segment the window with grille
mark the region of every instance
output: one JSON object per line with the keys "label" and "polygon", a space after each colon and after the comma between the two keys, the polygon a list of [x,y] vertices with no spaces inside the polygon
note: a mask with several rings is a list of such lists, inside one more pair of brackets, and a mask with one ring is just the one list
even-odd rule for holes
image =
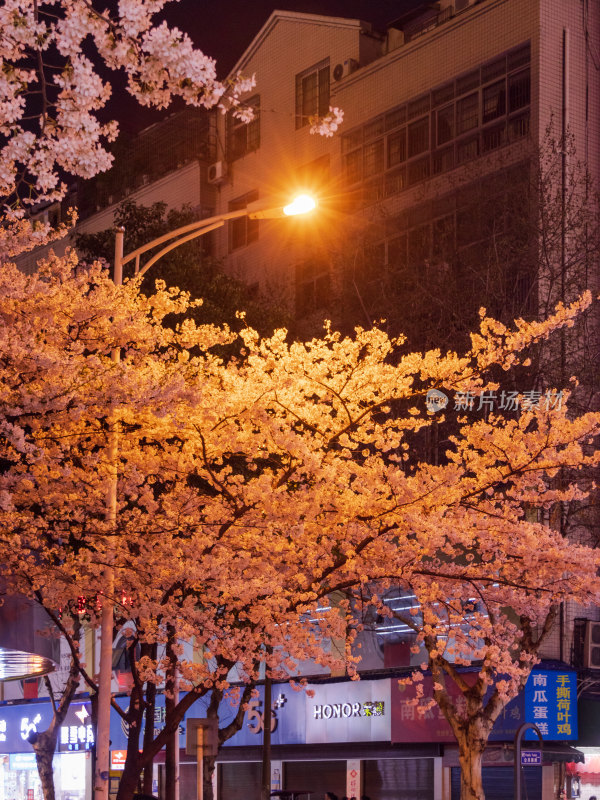
{"label": "window with grille", "polygon": [[296,267],[296,316],[301,318],[329,304],[331,292],[331,282],[329,265],[326,260],[319,258],[312,258],[300,263]]}
{"label": "window with grille", "polygon": [[229,114],[227,120],[227,157],[229,161],[233,161],[245,155],[250,152],[257,150],[260,146],[260,97],[257,95],[244,102],[246,106],[252,109],[254,116],[250,122],[246,123]]}
{"label": "window with grille", "polygon": [[296,106],[296,130],[309,124],[311,117],[326,115],[329,111],[330,95],[330,70],[329,59],[325,59],[307,70],[296,75],[295,92]]}
{"label": "window with grille", "polygon": [[529,135],[530,121],[530,44],[525,43],[474,70],[370,120],[361,126],[342,134],[341,145],[346,182],[350,185],[365,181],[362,202],[366,205],[400,192],[413,185],[450,170]]}
{"label": "window with grille", "polygon": [[[259,220],[250,219],[247,215],[229,221],[229,251],[231,252],[252,243],[258,239],[259,229]],[[258,200],[258,191],[252,191],[238,198],[229,202],[229,211],[234,211],[244,209],[251,203]]]}

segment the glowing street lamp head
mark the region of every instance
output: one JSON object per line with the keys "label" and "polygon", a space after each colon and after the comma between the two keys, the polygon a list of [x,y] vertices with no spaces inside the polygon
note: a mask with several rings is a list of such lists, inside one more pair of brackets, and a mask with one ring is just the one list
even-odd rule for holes
{"label": "glowing street lamp head", "polygon": [[315,199],[306,194],[303,194],[298,196],[289,204],[284,207],[283,211],[286,216],[290,216],[308,213],[316,208],[317,203]]}

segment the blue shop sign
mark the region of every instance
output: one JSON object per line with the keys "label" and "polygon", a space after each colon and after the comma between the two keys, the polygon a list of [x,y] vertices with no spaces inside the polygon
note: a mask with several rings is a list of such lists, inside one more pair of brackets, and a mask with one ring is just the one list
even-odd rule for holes
{"label": "blue shop sign", "polygon": [[[27,738],[32,734],[47,730],[53,718],[52,708],[49,701],[8,705],[0,705],[0,753],[8,754],[19,753],[32,753],[32,747]],[[90,750],[94,743],[94,731],[91,722],[91,702],[79,700],[72,702],[64,722],[59,731],[57,750],[63,752]]]}
{"label": "blue shop sign", "polygon": [[[304,744],[306,739],[305,723],[306,691],[294,691],[288,683],[272,685],[272,706],[271,739],[273,745],[288,744]],[[225,743],[225,746],[244,746],[261,745],[263,740],[264,720],[264,687],[260,686],[252,699],[249,701],[241,729]],[[224,727],[232,721],[237,713],[238,703],[233,704],[225,698],[219,706],[220,727]],[[204,717],[211,697],[205,696],[192,706],[190,716]]]}
{"label": "blue shop sign", "polygon": [[[544,740],[553,741],[574,740],[578,739],[577,710],[577,672],[566,670],[534,669],[529,677],[524,690],[507,705],[494,725],[490,741],[504,741],[513,739],[519,726],[525,722],[534,723],[539,729]],[[537,741],[537,735],[531,731],[527,731],[524,739]]]}
{"label": "blue shop sign", "polygon": [[521,751],[521,765],[526,766],[542,766],[542,755],[543,755],[541,750],[535,750],[531,751]]}
{"label": "blue shop sign", "polygon": [[[305,692],[296,692],[287,684],[273,686],[272,701],[272,744],[288,744],[305,743]],[[255,695],[249,702],[241,730],[226,742],[224,746],[248,746],[262,744],[264,701],[264,687],[257,687]],[[127,749],[129,727],[127,723],[115,710],[111,708],[110,736],[112,749]],[[181,748],[185,747],[186,718],[205,718],[211,697],[208,693],[196,701],[187,711],[179,728],[179,744]],[[225,727],[233,720],[237,712],[239,700],[226,697],[222,701],[219,708],[220,727]],[[165,727],[165,699],[162,693],[156,696],[153,725],[155,737]],[[115,700],[125,712],[129,705],[129,697],[119,697]],[[143,737],[143,731],[140,737],[140,744]]]}
{"label": "blue shop sign", "polygon": [[[577,675],[575,671],[535,670],[530,675],[524,690],[526,721],[533,723],[539,728],[543,738],[551,741],[574,740],[578,739],[577,698]],[[537,739],[536,733],[527,731],[525,739]]]}

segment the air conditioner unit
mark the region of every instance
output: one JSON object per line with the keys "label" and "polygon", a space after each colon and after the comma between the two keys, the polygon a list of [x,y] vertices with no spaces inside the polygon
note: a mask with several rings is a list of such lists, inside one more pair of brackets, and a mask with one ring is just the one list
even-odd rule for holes
{"label": "air conditioner unit", "polygon": [[226,178],[227,172],[226,162],[222,161],[219,161],[212,164],[208,167],[208,172],[207,179],[209,183],[216,185],[223,183]]}
{"label": "air conditioner unit", "polygon": [[587,620],[586,624],[584,654],[584,667],[594,669],[600,669],[600,622]]}
{"label": "air conditioner unit", "polygon": [[337,64],[333,69],[333,79],[337,81],[341,80],[349,75],[358,69],[358,63],[355,59],[351,58],[346,60],[342,63]]}
{"label": "air conditioner unit", "polygon": [[476,0],[455,0],[454,5],[456,12],[459,12],[469,7],[470,6],[475,4]]}

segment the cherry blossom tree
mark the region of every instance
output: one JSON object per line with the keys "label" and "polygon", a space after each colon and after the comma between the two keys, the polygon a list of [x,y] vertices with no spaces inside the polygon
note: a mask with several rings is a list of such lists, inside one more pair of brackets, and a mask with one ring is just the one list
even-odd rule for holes
{"label": "cherry blossom tree", "polygon": [[[401,354],[401,342],[376,329],[345,338],[332,331],[307,343],[288,343],[284,330],[263,341],[251,328],[235,335],[225,328],[195,325],[188,317],[172,328],[162,324],[166,316],[185,312],[190,298],[161,284],[150,298],[140,293],[135,282],[116,287],[99,266],[81,268],[72,254],[68,260],[54,258],[29,277],[6,264],[0,280],[1,403],[0,424],[0,555],[16,590],[37,594],[52,609],[82,596],[99,599],[89,604],[90,622],[96,624],[105,588],[103,576],[107,563],[114,569],[119,625],[133,627],[141,649],[135,663],[129,721],[134,734],[118,800],[129,800],[143,765],[157,752],[199,695],[228,688],[234,663],[238,679],[252,685],[262,660],[273,678],[293,673],[296,659],[311,658],[332,667],[339,661],[323,648],[324,639],[346,637],[348,652],[354,634],[348,605],[321,612],[317,631],[310,620],[330,593],[355,587],[377,604],[371,587],[398,582],[419,592],[424,616],[423,638],[433,660],[446,656],[433,645],[460,616],[470,620],[471,659],[483,661],[480,683],[506,672],[505,684],[496,683],[501,703],[514,694],[535,661],[535,649],[513,662],[506,647],[509,638],[523,642],[563,598],[589,601],[598,596],[597,551],[565,541],[526,510],[545,507],[581,493],[575,486],[552,489],[547,478],[563,467],[592,466],[599,458],[585,453],[582,443],[598,434],[599,414],[571,418],[559,404],[537,405],[517,418],[464,419],[441,464],[411,462],[410,444],[422,429],[439,423],[424,401],[428,390],[467,392],[493,391],[493,370],[515,368],[533,343],[572,322],[590,298],[558,311],[542,324],[519,321],[512,330],[484,318],[467,354]],[[182,691],[164,731],[138,751],[145,684],[161,684],[176,668]],[[479,761],[464,757],[463,768],[471,778],[463,800],[477,796]],[[106,519],[106,495],[117,471],[117,527]],[[116,462],[107,444],[116,423],[120,434]],[[220,347],[237,342],[238,356],[222,359]],[[198,658],[186,657],[180,643],[194,640]],[[110,357],[116,347],[123,353],[119,363]],[[466,646],[458,637],[458,656],[463,657]],[[521,621],[502,611],[509,606]]]}
{"label": "cherry blossom tree", "polygon": [[[102,121],[102,113],[112,93],[110,79],[122,74],[128,91],[141,105],[165,109],[176,97],[195,107],[228,111],[246,122],[252,118],[252,111],[241,99],[255,84],[254,76],[237,75],[225,81],[218,80],[215,61],[196,48],[187,34],[168,25],[162,14],[171,0],[121,0],[108,8],[95,0],[6,0],[0,8],[0,191],[8,216],[4,221],[1,255],[11,257],[17,243],[26,250],[59,237],[49,224],[30,224],[23,220],[24,207],[65,197],[67,176],[89,178],[110,168],[113,158],[108,148],[118,134],[117,120]],[[324,118],[313,120],[312,132],[331,137],[343,119],[343,111],[332,107]]]}
{"label": "cherry blossom tree", "polygon": [[118,134],[117,121],[99,122],[99,113],[106,105],[112,90],[106,75],[119,72],[125,76],[129,93],[142,105],[166,108],[176,96],[192,105],[207,108],[238,108],[242,117],[246,112],[240,105],[240,95],[253,86],[253,78],[238,77],[225,83],[217,79],[215,61],[195,48],[189,36],[163,21],[155,22],[169,0],[122,0],[111,10],[93,0],[7,0],[0,11],[0,55],[3,64],[0,115],[0,193],[10,197],[23,181],[32,188],[27,200],[62,198],[66,188],[60,177],[60,171],[86,178],[109,168],[112,158],[106,147]]}

